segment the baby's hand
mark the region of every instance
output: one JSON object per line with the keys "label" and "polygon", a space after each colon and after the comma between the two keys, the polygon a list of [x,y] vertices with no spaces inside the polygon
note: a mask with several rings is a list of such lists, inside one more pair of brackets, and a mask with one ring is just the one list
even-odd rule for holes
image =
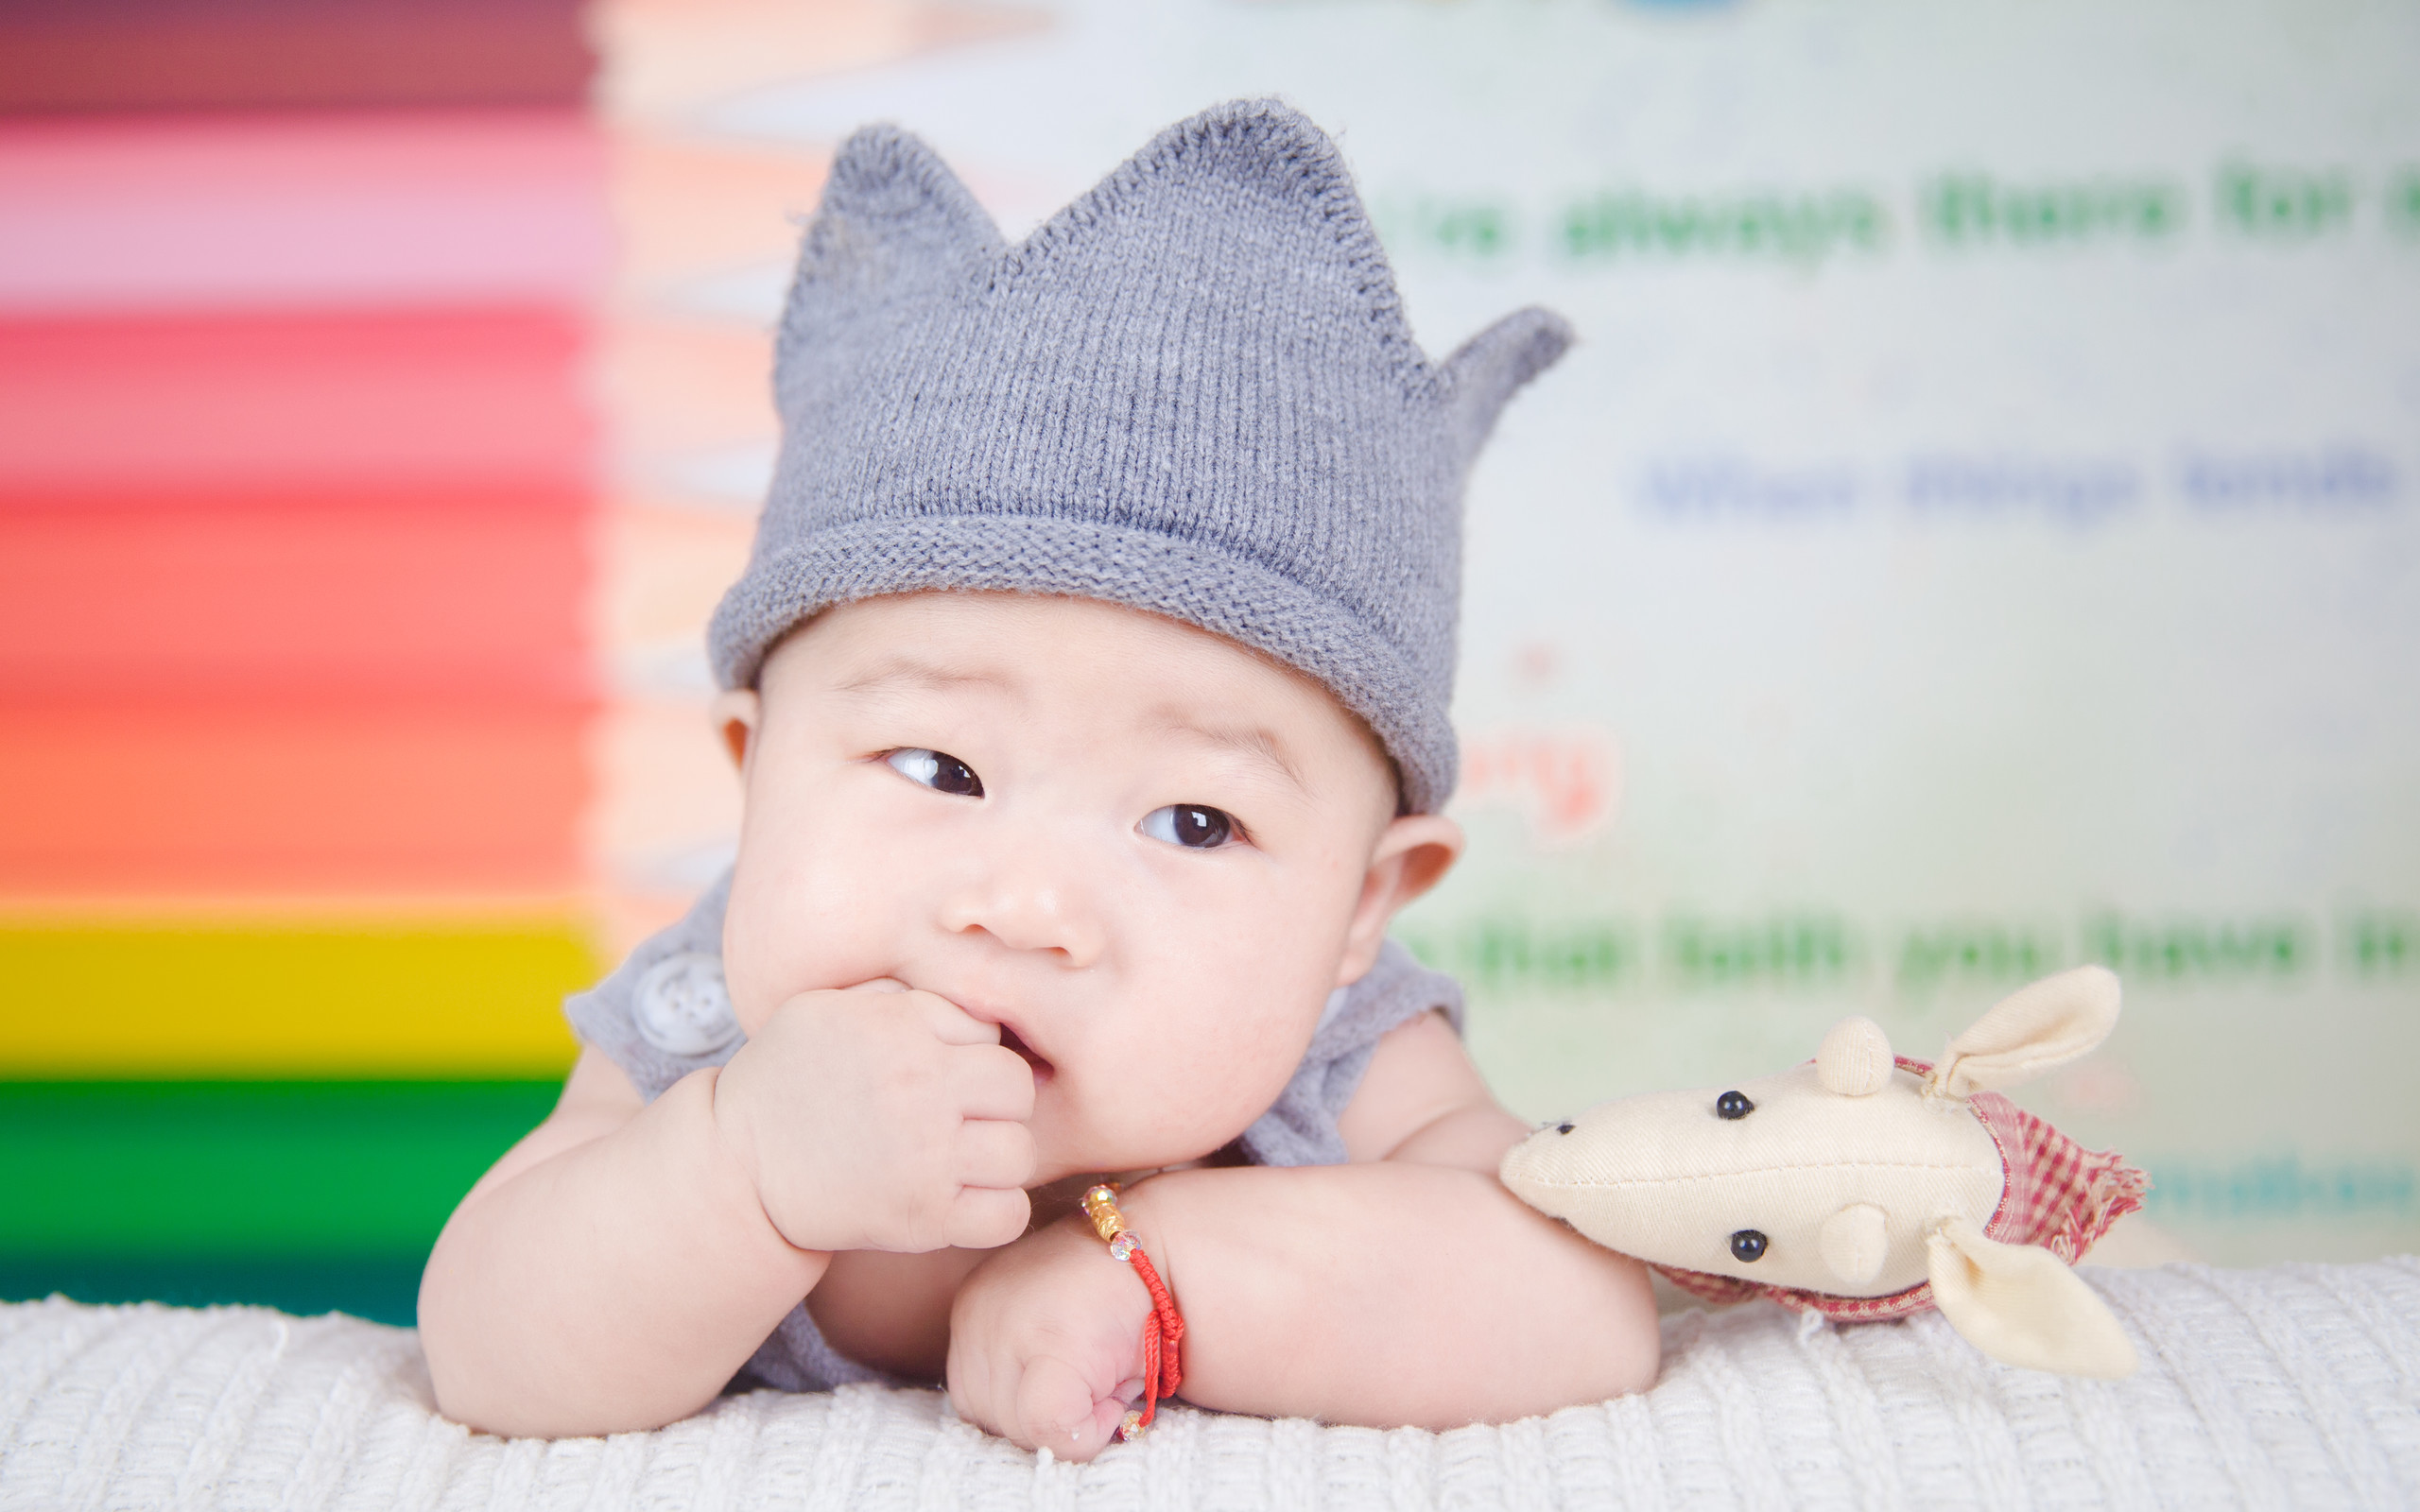
{"label": "baby's hand", "polygon": [[1142,1395],[1142,1332],[1152,1309],[1150,1294],[1129,1265],[1114,1260],[1080,1214],[1038,1231],[986,1260],[960,1287],[953,1304],[946,1377],[951,1401],[961,1418],[1028,1449],[1046,1447],[1063,1460],[1087,1461],[1108,1444],[1127,1408]]}
{"label": "baby's hand", "polygon": [[866,1248],[906,1252],[1000,1246],[1023,1233],[1030,1211],[1024,1186],[1035,1171],[1035,1148],[1027,1124],[1035,1104],[1031,1067],[999,1042],[999,1030],[938,996],[885,981],[848,989],[806,992],[783,1004],[720,1072],[715,1090],[714,1118],[727,1144],[752,1179],[768,1217],[791,1245],[809,1251]]}

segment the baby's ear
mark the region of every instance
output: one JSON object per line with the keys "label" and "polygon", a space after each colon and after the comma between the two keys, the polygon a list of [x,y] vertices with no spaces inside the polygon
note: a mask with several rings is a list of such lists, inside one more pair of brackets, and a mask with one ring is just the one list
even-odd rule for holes
{"label": "baby's ear", "polygon": [[752,747],[761,714],[761,696],[754,689],[720,691],[709,706],[710,724],[723,743],[735,767],[745,772],[749,752]]}
{"label": "baby's ear", "polygon": [[1458,859],[1466,841],[1458,823],[1440,815],[1408,815],[1392,819],[1379,836],[1348,927],[1345,952],[1340,966],[1338,986],[1358,980],[1374,963],[1393,917],[1400,909],[1433,886]]}

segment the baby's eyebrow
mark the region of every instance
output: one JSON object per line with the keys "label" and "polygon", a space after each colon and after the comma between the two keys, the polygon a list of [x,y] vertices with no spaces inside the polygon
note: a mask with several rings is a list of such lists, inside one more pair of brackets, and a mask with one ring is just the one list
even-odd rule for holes
{"label": "baby's eyebrow", "polygon": [[1010,680],[993,670],[954,668],[908,658],[893,658],[856,677],[838,683],[837,692],[858,695],[904,690],[940,692],[969,686],[1008,687]]}
{"label": "baby's eyebrow", "polygon": [[1236,727],[1203,724],[1184,715],[1173,713],[1163,715],[1159,727],[1167,732],[1189,736],[1208,745],[1234,751],[1271,768],[1307,797],[1310,786],[1282,743],[1270,730],[1257,727]]}

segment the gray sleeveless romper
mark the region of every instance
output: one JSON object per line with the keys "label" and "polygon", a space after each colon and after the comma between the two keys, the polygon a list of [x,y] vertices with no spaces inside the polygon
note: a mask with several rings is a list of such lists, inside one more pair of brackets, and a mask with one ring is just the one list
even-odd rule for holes
{"label": "gray sleeveless romper", "polygon": [[[680,921],[644,942],[599,986],[566,999],[565,1012],[579,1038],[619,1065],[649,1102],[688,1073],[728,1061],[743,1040],[722,988],[720,947],[730,876],[727,872]],[[1336,1120],[1356,1091],[1380,1036],[1431,1009],[1443,1009],[1459,1033],[1464,1009],[1461,988],[1449,976],[1423,969],[1398,943],[1388,941],[1369,974],[1331,995],[1303,1061],[1272,1107],[1243,1132],[1239,1144],[1252,1162],[1270,1166],[1335,1165],[1346,1160]],[[790,1312],[741,1371],[741,1379],[786,1390],[818,1390],[856,1382],[893,1383],[889,1376],[843,1357],[824,1341],[803,1303]]]}

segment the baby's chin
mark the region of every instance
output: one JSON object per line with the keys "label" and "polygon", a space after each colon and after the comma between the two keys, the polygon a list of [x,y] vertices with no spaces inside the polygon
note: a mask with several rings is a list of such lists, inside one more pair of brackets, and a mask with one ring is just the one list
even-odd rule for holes
{"label": "baby's chin", "polygon": [[1241,1133],[1219,1140],[1204,1134],[1172,1146],[1165,1138],[1145,1142],[1107,1141],[1063,1142],[1053,1139],[1047,1131],[1038,1131],[1036,1177],[1028,1183],[1028,1191],[1037,1193],[1062,1183],[1139,1177],[1161,1171],[1235,1162],[1226,1155]]}
{"label": "baby's chin", "polygon": [[1037,1193],[1063,1183],[1076,1183],[1105,1178],[1115,1179],[1131,1173],[1154,1168],[1147,1164],[1112,1161],[1106,1159],[1084,1159],[1063,1153],[1055,1154],[1046,1145],[1040,1152],[1034,1178],[1028,1183],[1028,1191]]}

